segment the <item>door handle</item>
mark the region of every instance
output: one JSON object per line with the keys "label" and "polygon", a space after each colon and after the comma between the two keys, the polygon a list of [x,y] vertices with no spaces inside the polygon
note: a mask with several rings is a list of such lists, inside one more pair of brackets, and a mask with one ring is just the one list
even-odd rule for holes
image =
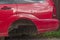
{"label": "door handle", "polygon": [[10,10],[11,8],[12,7],[4,6],[0,9],[3,10]]}

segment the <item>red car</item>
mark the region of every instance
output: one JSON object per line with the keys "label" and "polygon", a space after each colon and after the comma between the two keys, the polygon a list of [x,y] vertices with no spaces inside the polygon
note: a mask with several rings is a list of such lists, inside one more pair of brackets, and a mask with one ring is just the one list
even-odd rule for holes
{"label": "red car", "polygon": [[17,36],[21,34],[26,34],[39,33],[49,32],[50,31],[57,30],[59,26],[59,22],[57,18],[55,17],[57,16],[56,13],[56,9],[54,4],[52,0],[0,0],[0,36]]}

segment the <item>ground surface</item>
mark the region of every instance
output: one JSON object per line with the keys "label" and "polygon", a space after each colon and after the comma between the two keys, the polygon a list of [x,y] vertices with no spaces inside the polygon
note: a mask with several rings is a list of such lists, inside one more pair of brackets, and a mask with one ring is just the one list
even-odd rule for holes
{"label": "ground surface", "polygon": [[60,30],[56,31],[49,32],[35,36],[32,37],[25,35],[18,37],[9,37],[7,38],[6,36],[5,40],[9,40],[7,39],[14,40],[60,40]]}
{"label": "ground surface", "polygon": [[60,40],[60,38],[42,38],[38,39],[40,38],[35,38],[29,39],[25,38],[27,39],[9,39],[12,40]]}

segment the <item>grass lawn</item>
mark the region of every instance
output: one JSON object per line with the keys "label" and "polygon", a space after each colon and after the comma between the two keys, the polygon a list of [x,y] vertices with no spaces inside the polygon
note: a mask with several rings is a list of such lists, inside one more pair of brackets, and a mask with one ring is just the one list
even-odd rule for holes
{"label": "grass lawn", "polygon": [[49,38],[55,37],[58,38],[60,37],[60,30],[56,31],[54,31],[45,33],[40,36],[40,37]]}

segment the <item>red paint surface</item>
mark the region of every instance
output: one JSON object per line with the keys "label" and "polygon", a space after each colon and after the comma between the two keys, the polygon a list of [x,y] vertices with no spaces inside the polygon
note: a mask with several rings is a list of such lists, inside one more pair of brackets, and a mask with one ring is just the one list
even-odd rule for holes
{"label": "red paint surface", "polygon": [[[31,3],[31,4],[0,4],[0,36],[8,36],[8,30],[10,28],[10,26],[15,21],[22,18],[26,18],[30,20],[36,25],[38,32],[42,33],[42,32],[48,32],[48,31],[52,31],[58,29],[59,23],[58,19],[54,19],[52,15],[53,15],[53,13],[55,13],[56,11],[53,11],[56,10],[54,8],[55,8],[53,2],[51,0],[46,0],[46,3],[43,3],[44,4],[36,3],[36,4],[34,3],[33,4]],[[9,10],[3,10],[1,8],[5,6],[11,7],[12,9]],[[47,3],[49,3],[47,4]],[[17,5],[17,6],[16,6]],[[54,10],[53,9],[54,9]]]}

